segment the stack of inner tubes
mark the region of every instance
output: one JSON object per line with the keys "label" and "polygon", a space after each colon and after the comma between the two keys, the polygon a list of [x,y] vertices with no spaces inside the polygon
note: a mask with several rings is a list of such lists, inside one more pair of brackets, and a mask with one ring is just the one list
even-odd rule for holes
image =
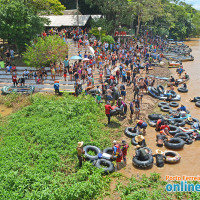
{"label": "stack of inner tubes", "polygon": [[176,126],[181,127],[185,126],[186,122],[182,119],[177,119],[173,118],[175,119],[169,121],[171,125],[175,125]]}
{"label": "stack of inner tubes", "polygon": [[182,149],[184,147],[185,141],[180,138],[176,137],[178,138],[171,138],[169,141],[165,140],[164,143],[166,148],[171,149]]}
{"label": "stack of inner tubes", "polygon": [[[89,145],[85,146],[84,145],[83,149],[85,152],[85,156],[88,161],[93,162],[93,165],[97,167],[98,168],[102,168],[105,174],[106,173],[110,173],[114,171],[115,170],[114,166],[112,162],[114,160],[116,160],[116,156],[115,155],[112,159],[111,157],[110,160],[101,158],[102,159],[99,159],[99,155],[101,152],[101,151],[98,147]],[[112,148],[107,148],[105,149],[104,149],[103,153],[112,154]],[[95,152],[95,155],[91,155],[90,156],[89,151],[91,151]]]}
{"label": "stack of inner tubes", "polygon": [[151,168],[153,165],[153,158],[152,154],[148,153],[148,159],[146,160],[139,160],[135,155],[133,158],[132,162],[135,167],[144,169],[147,168]]}
{"label": "stack of inner tubes", "polygon": [[178,91],[182,93],[187,93],[188,91],[188,89],[186,88],[178,88]]}

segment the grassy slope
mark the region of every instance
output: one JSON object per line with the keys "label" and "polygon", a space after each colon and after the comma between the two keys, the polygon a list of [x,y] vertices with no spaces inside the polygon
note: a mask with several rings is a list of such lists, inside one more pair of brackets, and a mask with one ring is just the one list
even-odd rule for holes
{"label": "grassy slope", "polygon": [[[90,144],[98,146],[102,149],[111,145],[110,140],[120,137],[122,132],[122,128],[119,123],[112,120],[112,126],[105,128],[102,122],[105,118],[103,105],[97,105],[91,97],[83,97],[75,98],[71,96],[59,97],[38,94],[32,97],[27,97],[23,99],[23,96],[18,95],[0,96],[0,102],[13,107],[15,111],[24,106],[24,108],[7,118],[0,118],[2,122],[0,129],[0,150],[1,154],[0,159],[0,199],[14,199],[71,199],[91,199],[97,197],[104,199],[129,199],[133,200],[154,199],[200,199],[199,193],[166,193],[165,188],[166,182],[160,180],[159,174],[153,173],[148,179],[146,176],[128,179],[120,173],[114,173],[109,176],[102,176],[101,170],[95,168],[89,163],[85,163],[82,169],[77,169],[76,146],[78,141],[83,140],[86,144]],[[109,191],[110,181],[112,181],[111,186],[111,191]]]}
{"label": "grassy slope", "polygon": [[[105,126],[100,122],[104,116],[102,105],[97,105],[91,97],[86,97],[74,98],[70,96],[59,98],[52,96],[47,96],[37,95],[32,98],[32,105],[24,108],[11,116],[1,129],[1,135],[0,150],[1,154],[0,161],[0,172],[1,176],[0,183],[0,191],[1,189],[0,199],[26,199],[30,198],[37,199],[58,199],[73,199],[94,197],[105,183],[101,176],[101,172],[96,169],[93,171],[90,165],[78,171],[77,175],[68,175],[76,171],[77,158],[76,157],[76,147],[78,141],[83,141],[87,144],[95,145],[102,148],[110,146],[109,132],[102,129]],[[88,179],[96,183],[90,184]]]}

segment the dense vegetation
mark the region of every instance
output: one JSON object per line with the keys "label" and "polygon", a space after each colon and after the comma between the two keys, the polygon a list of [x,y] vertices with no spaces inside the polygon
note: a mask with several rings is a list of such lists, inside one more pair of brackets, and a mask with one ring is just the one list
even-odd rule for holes
{"label": "dense vegetation", "polygon": [[55,35],[47,37],[39,38],[29,46],[27,46],[26,50],[27,51],[23,54],[26,65],[32,67],[40,68],[41,66],[46,67],[47,67],[52,63],[58,62],[62,62],[64,59],[68,54],[68,46],[65,41],[62,40],[59,36]]}
{"label": "dense vegetation", "polygon": [[78,170],[77,163],[76,150],[77,142],[82,140],[86,144],[96,145],[102,149],[111,145],[108,131],[102,130],[104,126],[100,121],[104,115],[102,107],[95,103],[91,97],[82,97],[76,98],[69,96],[59,98],[52,96],[36,95],[30,98],[31,104],[8,118],[6,123],[2,124],[0,132],[0,150],[1,154],[0,159],[0,199],[71,199],[89,199],[103,192],[109,179],[102,177],[101,170],[96,169],[92,165],[88,163],[80,170]]}
{"label": "dense vegetation", "polygon": [[[182,1],[176,0],[172,1],[168,0],[127,0],[123,1],[119,0],[84,0],[91,7],[100,10],[96,13],[101,13],[106,17],[102,20],[101,18],[101,25],[103,29],[107,30],[109,34],[113,34],[113,30],[119,30],[119,26],[136,29],[136,34],[140,33],[142,35],[147,33],[164,37],[168,37],[176,39],[184,39],[187,37],[192,36],[199,35],[200,23],[200,12],[195,9],[190,5]],[[97,22],[97,26],[99,26],[99,22]]]}

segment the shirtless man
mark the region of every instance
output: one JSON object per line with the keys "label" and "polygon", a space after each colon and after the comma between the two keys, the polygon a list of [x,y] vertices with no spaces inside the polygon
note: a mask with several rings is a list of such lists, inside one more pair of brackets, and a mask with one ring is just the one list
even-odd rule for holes
{"label": "shirtless man", "polygon": [[141,91],[142,95],[143,93],[143,91],[145,83],[143,78],[141,78],[139,83],[139,87]]}

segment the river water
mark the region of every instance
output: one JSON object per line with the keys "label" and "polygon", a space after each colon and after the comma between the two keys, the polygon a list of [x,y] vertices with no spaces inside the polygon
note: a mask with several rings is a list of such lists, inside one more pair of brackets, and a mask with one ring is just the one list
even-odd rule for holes
{"label": "river water", "polygon": [[[189,145],[185,145],[183,149],[178,151],[181,156],[180,162],[176,164],[166,164],[161,169],[154,165],[152,169],[144,170],[137,170],[136,168],[130,167],[128,171],[130,172],[125,174],[129,177],[133,176],[132,175],[137,173],[140,175],[144,173],[148,175],[153,172],[160,173],[163,179],[165,179],[166,175],[175,176],[181,176],[185,175],[190,176],[195,176],[200,175],[200,141],[196,141]],[[200,108],[196,107],[194,103],[188,100],[196,96],[200,96],[200,55],[199,57],[200,49],[200,39],[192,39],[185,43],[193,49],[191,54],[195,57],[194,61],[183,62],[183,66],[187,73],[189,74],[190,78],[189,82],[187,83],[189,92],[187,93],[179,93],[181,96],[181,101],[178,103],[185,105],[190,112],[193,117],[200,119]],[[156,134],[155,129],[148,127],[146,137],[147,146],[151,148],[154,154],[156,149],[159,149],[156,145]],[[178,78],[176,74],[176,69],[170,69],[170,71],[174,76]],[[167,150],[163,146],[161,149],[163,151]],[[130,165],[133,163],[127,163]],[[178,91],[175,89],[176,93]]]}

